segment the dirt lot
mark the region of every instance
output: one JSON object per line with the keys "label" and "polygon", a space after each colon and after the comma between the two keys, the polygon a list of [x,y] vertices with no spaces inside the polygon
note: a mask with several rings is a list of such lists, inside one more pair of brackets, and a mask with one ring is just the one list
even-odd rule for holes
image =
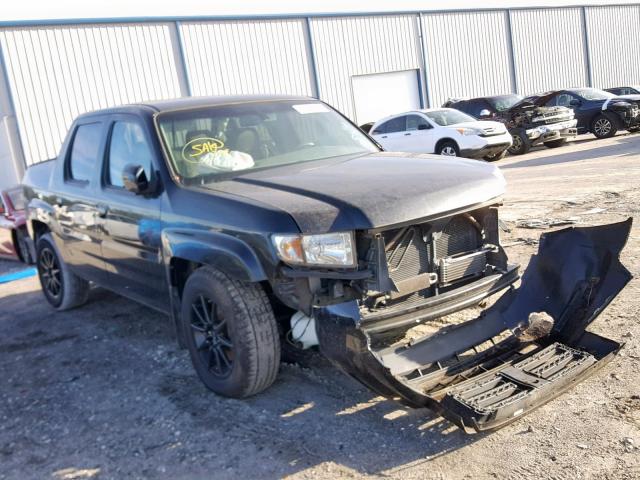
{"label": "dirt lot", "polygon": [[[0,478],[22,479],[127,478],[235,478],[239,477],[352,478],[371,476],[412,479],[519,478],[640,479],[640,280],[634,279],[592,327],[595,331],[627,343],[620,356],[590,379],[520,421],[492,434],[469,436],[426,410],[410,410],[376,396],[317,357],[309,368],[283,364],[277,383],[266,393],[242,402],[220,398],[206,391],[193,373],[186,351],[177,350],[167,319],[103,290],[94,290],[89,305],[71,312],[54,313],[44,301],[35,278],[0,285]],[[528,241],[507,248],[512,258],[525,264],[537,247],[528,243],[546,229],[515,228],[516,221],[524,219],[572,219],[586,225],[618,221],[640,213],[640,134],[599,141],[585,138],[558,150],[538,150],[528,155],[499,162],[510,184],[502,215],[512,229],[502,242]],[[640,225],[637,221],[622,259],[636,277],[640,276]],[[0,273],[16,267],[11,262],[0,262]]]}

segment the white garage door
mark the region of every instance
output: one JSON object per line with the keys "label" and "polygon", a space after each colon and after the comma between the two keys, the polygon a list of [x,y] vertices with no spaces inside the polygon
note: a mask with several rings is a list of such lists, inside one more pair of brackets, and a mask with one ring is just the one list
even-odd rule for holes
{"label": "white garage door", "polygon": [[352,76],[352,84],[356,116],[355,122],[359,125],[376,121],[386,116],[420,108],[420,96],[417,70],[402,71],[376,74]]}

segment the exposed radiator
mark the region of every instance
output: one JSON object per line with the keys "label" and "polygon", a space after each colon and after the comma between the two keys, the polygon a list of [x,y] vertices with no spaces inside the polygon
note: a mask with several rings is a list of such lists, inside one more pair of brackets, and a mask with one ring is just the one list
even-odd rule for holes
{"label": "exposed radiator", "polygon": [[441,284],[448,284],[464,278],[477,275],[485,271],[487,266],[487,258],[486,251],[481,251],[455,257],[449,257],[440,259],[439,272],[439,279]]}

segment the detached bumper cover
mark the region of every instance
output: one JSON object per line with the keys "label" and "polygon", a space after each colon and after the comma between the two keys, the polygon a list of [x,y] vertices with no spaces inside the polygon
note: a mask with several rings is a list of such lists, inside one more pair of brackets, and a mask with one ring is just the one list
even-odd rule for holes
{"label": "detached bumper cover", "polygon": [[571,120],[555,124],[545,125],[526,130],[527,136],[533,145],[564,138],[571,138],[577,136],[577,119]]}
{"label": "detached bumper cover", "polygon": [[[584,330],[631,280],[631,273],[619,262],[619,255],[627,240],[631,226],[630,219],[622,223],[586,228],[570,228],[542,235],[538,254],[532,257],[519,288],[509,290],[479,317],[465,323],[444,328],[435,335],[397,347],[374,346],[369,327],[363,325],[356,302],[349,302],[316,310],[316,324],[322,352],[339,367],[379,394],[397,399],[410,406],[431,408],[469,433],[497,428],[546,403],[606,363],[622,346],[618,343]],[[553,330],[544,337],[526,341],[512,333],[525,323],[532,312],[545,312],[555,319]]]}

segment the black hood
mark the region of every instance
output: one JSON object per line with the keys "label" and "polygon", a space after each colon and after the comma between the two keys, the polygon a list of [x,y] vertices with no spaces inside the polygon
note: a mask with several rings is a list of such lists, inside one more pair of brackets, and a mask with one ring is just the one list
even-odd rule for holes
{"label": "black hood", "polygon": [[379,152],[355,157],[313,161],[241,174],[233,179],[204,185],[205,188],[250,198],[288,212],[304,233],[318,233],[382,227],[438,216],[497,199],[504,193],[505,181],[497,167],[480,161],[452,158],[433,155]]}

